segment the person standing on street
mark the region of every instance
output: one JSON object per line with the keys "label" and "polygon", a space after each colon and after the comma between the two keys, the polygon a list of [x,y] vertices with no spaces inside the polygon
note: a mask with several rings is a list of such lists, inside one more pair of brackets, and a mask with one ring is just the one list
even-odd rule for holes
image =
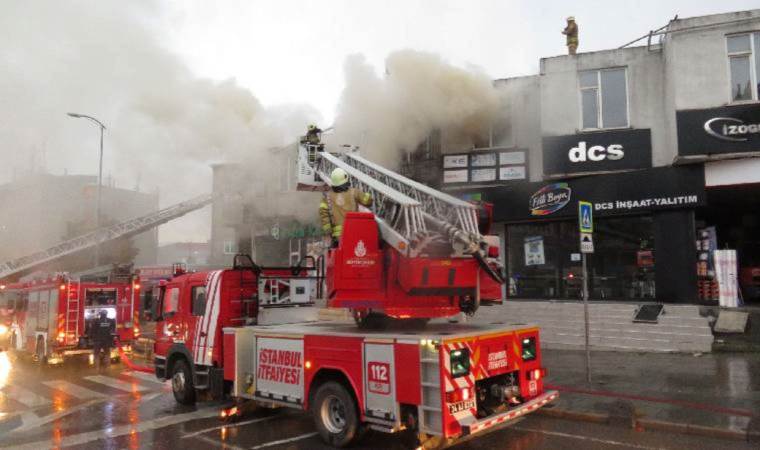
{"label": "person standing on street", "polygon": [[107,368],[110,364],[111,352],[115,331],[115,321],[108,318],[105,310],[99,311],[99,317],[91,322],[90,334],[93,344],[93,354],[96,367],[100,372],[101,366],[101,358],[105,359],[104,364]]}

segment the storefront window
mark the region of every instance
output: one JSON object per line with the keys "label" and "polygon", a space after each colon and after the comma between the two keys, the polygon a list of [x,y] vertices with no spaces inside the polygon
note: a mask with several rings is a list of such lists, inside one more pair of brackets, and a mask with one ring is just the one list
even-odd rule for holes
{"label": "storefront window", "polygon": [[[509,296],[515,298],[580,299],[582,286],[578,226],[575,220],[534,224],[507,225],[508,245]],[[654,280],[655,261],[654,256],[653,222],[651,216],[629,216],[617,218],[596,219],[594,237],[595,253],[588,256],[589,284],[590,298],[596,300],[630,300],[653,299],[655,295]]]}

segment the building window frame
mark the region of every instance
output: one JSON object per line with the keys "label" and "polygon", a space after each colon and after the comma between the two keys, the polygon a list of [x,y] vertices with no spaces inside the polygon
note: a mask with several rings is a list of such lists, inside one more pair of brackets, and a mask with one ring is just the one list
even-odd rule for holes
{"label": "building window frame", "polygon": [[237,245],[235,241],[233,240],[224,240],[223,243],[223,253],[228,255],[231,254],[237,254]]}
{"label": "building window frame", "polygon": [[[612,67],[582,70],[577,72],[578,99],[579,111],[579,130],[585,132],[592,131],[625,129],[631,128],[630,113],[630,102],[629,87],[628,66],[617,66]],[[605,126],[603,118],[603,96],[601,78],[603,72],[616,71],[623,70],[625,85],[625,95],[626,103],[625,108],[626,124],[618,126]],[[597,127],[585,127],[583,121],[583,91],[596,90],[596,101]],[[581,84],[581,74],[588,72],[596,72],[596,85],[584,87]]]}
{"label": "building window frame", "polygon": [[[757,103],[760,99],[760,73],[757,72],[760,65],[760,49],[757,44],[760,40],[760,31],[746,31],[748,32],[733,33],[725,35],[726,47],[726,68],[728,80],[728,104]],[[749,61],[749,79],[751,87],[750,91],[751,97],[748,99],[734,100],[733,91],[733,82],[731,68],[732,59],[747,57]],[[729,39],[747,35],[749,42],[749,50],[729,51]]]}

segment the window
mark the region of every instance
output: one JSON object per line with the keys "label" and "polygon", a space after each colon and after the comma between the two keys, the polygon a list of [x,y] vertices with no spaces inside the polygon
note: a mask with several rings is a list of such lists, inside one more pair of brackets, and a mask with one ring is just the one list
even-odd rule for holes
{"label": "window", "polygon": [[179,293],[180,291],[178,287],[167,289],[164,295],[163,308],[163,315],[170,315],[175,313],[178,311],[179,301]]}
{"label": "window", "polygon": [[195,316],[201,316],[205,314],[206,300],[206,289],[205,285],[191,287],[193,288],[191,289],[192,307],[191,313]]}
{"label": "window", "polygon": [[727,50],[729,61],[729,68],[731,83],[731,102],[754,100],[760,99],[760,82],[757,80],[760,75],[760,31],[755,33],[727,36]]}
{"label": "window", "polygon": [[579,72],[579,83],[581,102],[581,109],[582,129],[620,128],[628,126],[628,116],[626,68],[614,68]]}
{"label": "window", "polygon": [[236,254],[237,252],[237,246],[235,241],[229,240],[225,240],[223,243],[224,254]]}

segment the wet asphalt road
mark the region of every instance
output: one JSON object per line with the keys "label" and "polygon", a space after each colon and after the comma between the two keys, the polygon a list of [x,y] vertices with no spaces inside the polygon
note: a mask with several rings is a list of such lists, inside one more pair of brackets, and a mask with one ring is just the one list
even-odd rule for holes
{"label": "wet asphalt road", "polygon": [[[235,424],[222,424],[217,417],[221,404],[200,403],[196,408],[176,405],[168,386],[154,381],[151,377],[127,371],[119,364],[100,374],[85,363],[68,362],[64,366],[43,368],[30,362],[14,360],[9,376],[0,379],[0,448],[140,449],[145,448],[178,450],[216,448],[243,449],[326,449],[315,432],[311,417],[301,412],[285,409],[252,411]],[[611,426],[568,421],[533,415],[509,427],[500,429],[454,447],[458,449],[678,449],[754,448],[749,444],[699,437],[650,432],[642,432]],[[354,447],[368,449],[412,449],[415,442],[408,436],[370,432]]]}

